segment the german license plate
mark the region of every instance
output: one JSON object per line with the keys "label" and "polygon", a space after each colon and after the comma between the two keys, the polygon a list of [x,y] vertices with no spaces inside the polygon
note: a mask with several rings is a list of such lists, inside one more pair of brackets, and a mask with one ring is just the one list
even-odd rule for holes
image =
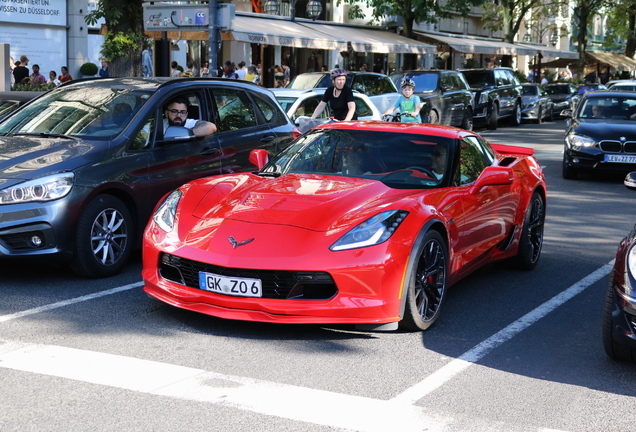
{"label": "german license plate", "polygon": [[249,278],[230,277],[204,272],[199,272],[199,283],[202,290],[213,292],[226,295],[246,297],[262,297],[262,287],[261,280]]}
{"label": "german license plate", "polygon": [[618,155],[605,155],[605,162],[616,163],[636,163],[636,156]]}

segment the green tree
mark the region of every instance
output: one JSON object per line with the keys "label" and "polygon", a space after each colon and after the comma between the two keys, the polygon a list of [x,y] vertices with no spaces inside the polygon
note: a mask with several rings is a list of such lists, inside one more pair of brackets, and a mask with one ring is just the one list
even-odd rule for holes
{"label": "green tree", "polygon": [[622,0],[614,3],[612,8],[610,8],[608,16],[608,32],[606,35],[604,46],[611,47],[616,47],[620,46],[615,42],[618,38],[626,41],[624,48],[624,54],[632,59],[636,51],[636,0]]}
{"label": "green tree", "polygon": [[587,37],[588,33],[587,29],[591,22],[593,16],[600,12],[604,6],[609,5],[608,0],[576,0],[574,7],[573,19],[575,27],[578,29],[576,36],[577,40],[577,50],[579,54],[579,58],[577,64],[577,76],[581,79],[584,75],[584,68],[586,63],[585,54],[588,40]]}
{"label": "green tree", "polygon": [[143,24],[143,13],[142,0],[98,0],[96,9],[85,16],[85,20],[88,24],[95,25],[99,19],[103,18],[107,29],[101,51],[102,56],[109,62],[109,76],[142,76],[141,68],[142,50],[146,48]]}

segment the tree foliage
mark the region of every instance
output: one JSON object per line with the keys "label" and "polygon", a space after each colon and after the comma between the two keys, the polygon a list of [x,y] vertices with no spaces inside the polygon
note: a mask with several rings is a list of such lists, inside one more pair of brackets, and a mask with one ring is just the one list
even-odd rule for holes
{"label": "tree foliage", "polygon": [[144,33],[142,0],[98,0],[96,9],[85,16],[85,20],[88,24],[95,25],[100,19],[104,18],[106,29],[101,54],[109,63],[109,76],[141,76],[141,65],[142,51],[147,47]]}
{"label": "tree foliage", "polygon": [[608,30],[604,45],[607,47],[620,47],[620,45],[616,42],[622,40],[626,41],[624,48],[624,54],[632,59],[636,51],[636,0],[622,0],[615,2],[609,10],[608,19]]}
{"label": "tree foliage", "polygon": [[577,76],[581,79],[584,75],[584,69],[586,61],[585,56],[588,41],[587,36],[587,28],[592,23],[592,19],[595,14],[599,13],[604,6],[608,5],[608,0],[576,0],[573,4],[574,8],[573,16],[573,20],[578,30],[576,37],[577,41],[577,50],[579,54],[579,57],[577,65]]}

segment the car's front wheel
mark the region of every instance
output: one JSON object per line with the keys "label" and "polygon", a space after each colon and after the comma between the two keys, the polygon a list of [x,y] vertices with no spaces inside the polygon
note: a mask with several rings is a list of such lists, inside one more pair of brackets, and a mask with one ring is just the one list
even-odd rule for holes
{"label": "car's front wheel", "polygon": [[468,107],[465,111],[464,117],[460,126],[460,128],[467,130],[473,130],[473,114],[471,109]]}
{"label": "car's front wheel", "polygon": [[498,125],[498,106],[499,105],[493,104],[491,110],[488,120],[488,129],[491,130],[496,130]]}
{"label": "car's front wheel", "polygon": [[433,109],[432,108],[429,114],[429,124],[439,124],[440,120],[438,113]]}
{"label": "car's front wheel", "polygon": [[412,331],[420,331],[428,329],[438,318],[446,294],[447,284],[448,253],[446,244],[441,234],[436,231],[432,230],[427,232],[416,255],[416,261],[407,290],[405,313],[400,325],[404,329]]}
{"label": "car's front wheel", "polygon": [[543,111],[541,107],[539,107],[537,119],[537,123],[540,124],[542,123],[543,117]]}
{"label": "car's front wheel", "polygon": [[74,254],[71,263],[72,270],[82,276],[97,278],[112,276],[118,273],[126,263],[131,253],[133,246],[134,232],[132,220],[128,209],[122,201],[110,195],[99,195],[88,204],[80,217],[75,237]]}
{"label": "car's front wheel", "polygon": [[603,314],[602,331],[602,337],[604,350],[609,357],[615,360],[632,361],[636,361],[636,350],[624,346],[616,342],[613,335],[613,329],[614,325],[613,320],[613,313],[617,306],[616,305],[614,299],[613,278],[613,274],[610,274],[609,283],[606,292]]}
{"label": "car's front wheel", "polygon": [[518,267],[525,270],[530,270],[535,267],[539,259],[542,247],[545,216],[545,206],[544,201],[540,194],[535,192],[532,197],[526,212],[519,242],[519,247],[515,262]]}
{"label": "car's front wheel", "polygon": [[513,114],[511,122],[513,126],[519,126],[521,123],[521,107],[519,103],[517,102],[514,107]]}

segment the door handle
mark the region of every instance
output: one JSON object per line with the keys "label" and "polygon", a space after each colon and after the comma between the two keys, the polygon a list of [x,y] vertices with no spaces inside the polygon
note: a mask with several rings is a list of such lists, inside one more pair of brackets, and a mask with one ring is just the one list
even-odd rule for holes
{"label": "door handle", "polygon": [[200,154],[203,156],[209,157],[210,156],[215,156],[220,154],[220,152],[217,148],[211,147],[207,147],[203,149]]}
{"label": "door handle", "polygon": [[276,138],[277,137],[273,135],[270,135],[262,137],[260,141],[264,143],[266,143],[270,142]]}

